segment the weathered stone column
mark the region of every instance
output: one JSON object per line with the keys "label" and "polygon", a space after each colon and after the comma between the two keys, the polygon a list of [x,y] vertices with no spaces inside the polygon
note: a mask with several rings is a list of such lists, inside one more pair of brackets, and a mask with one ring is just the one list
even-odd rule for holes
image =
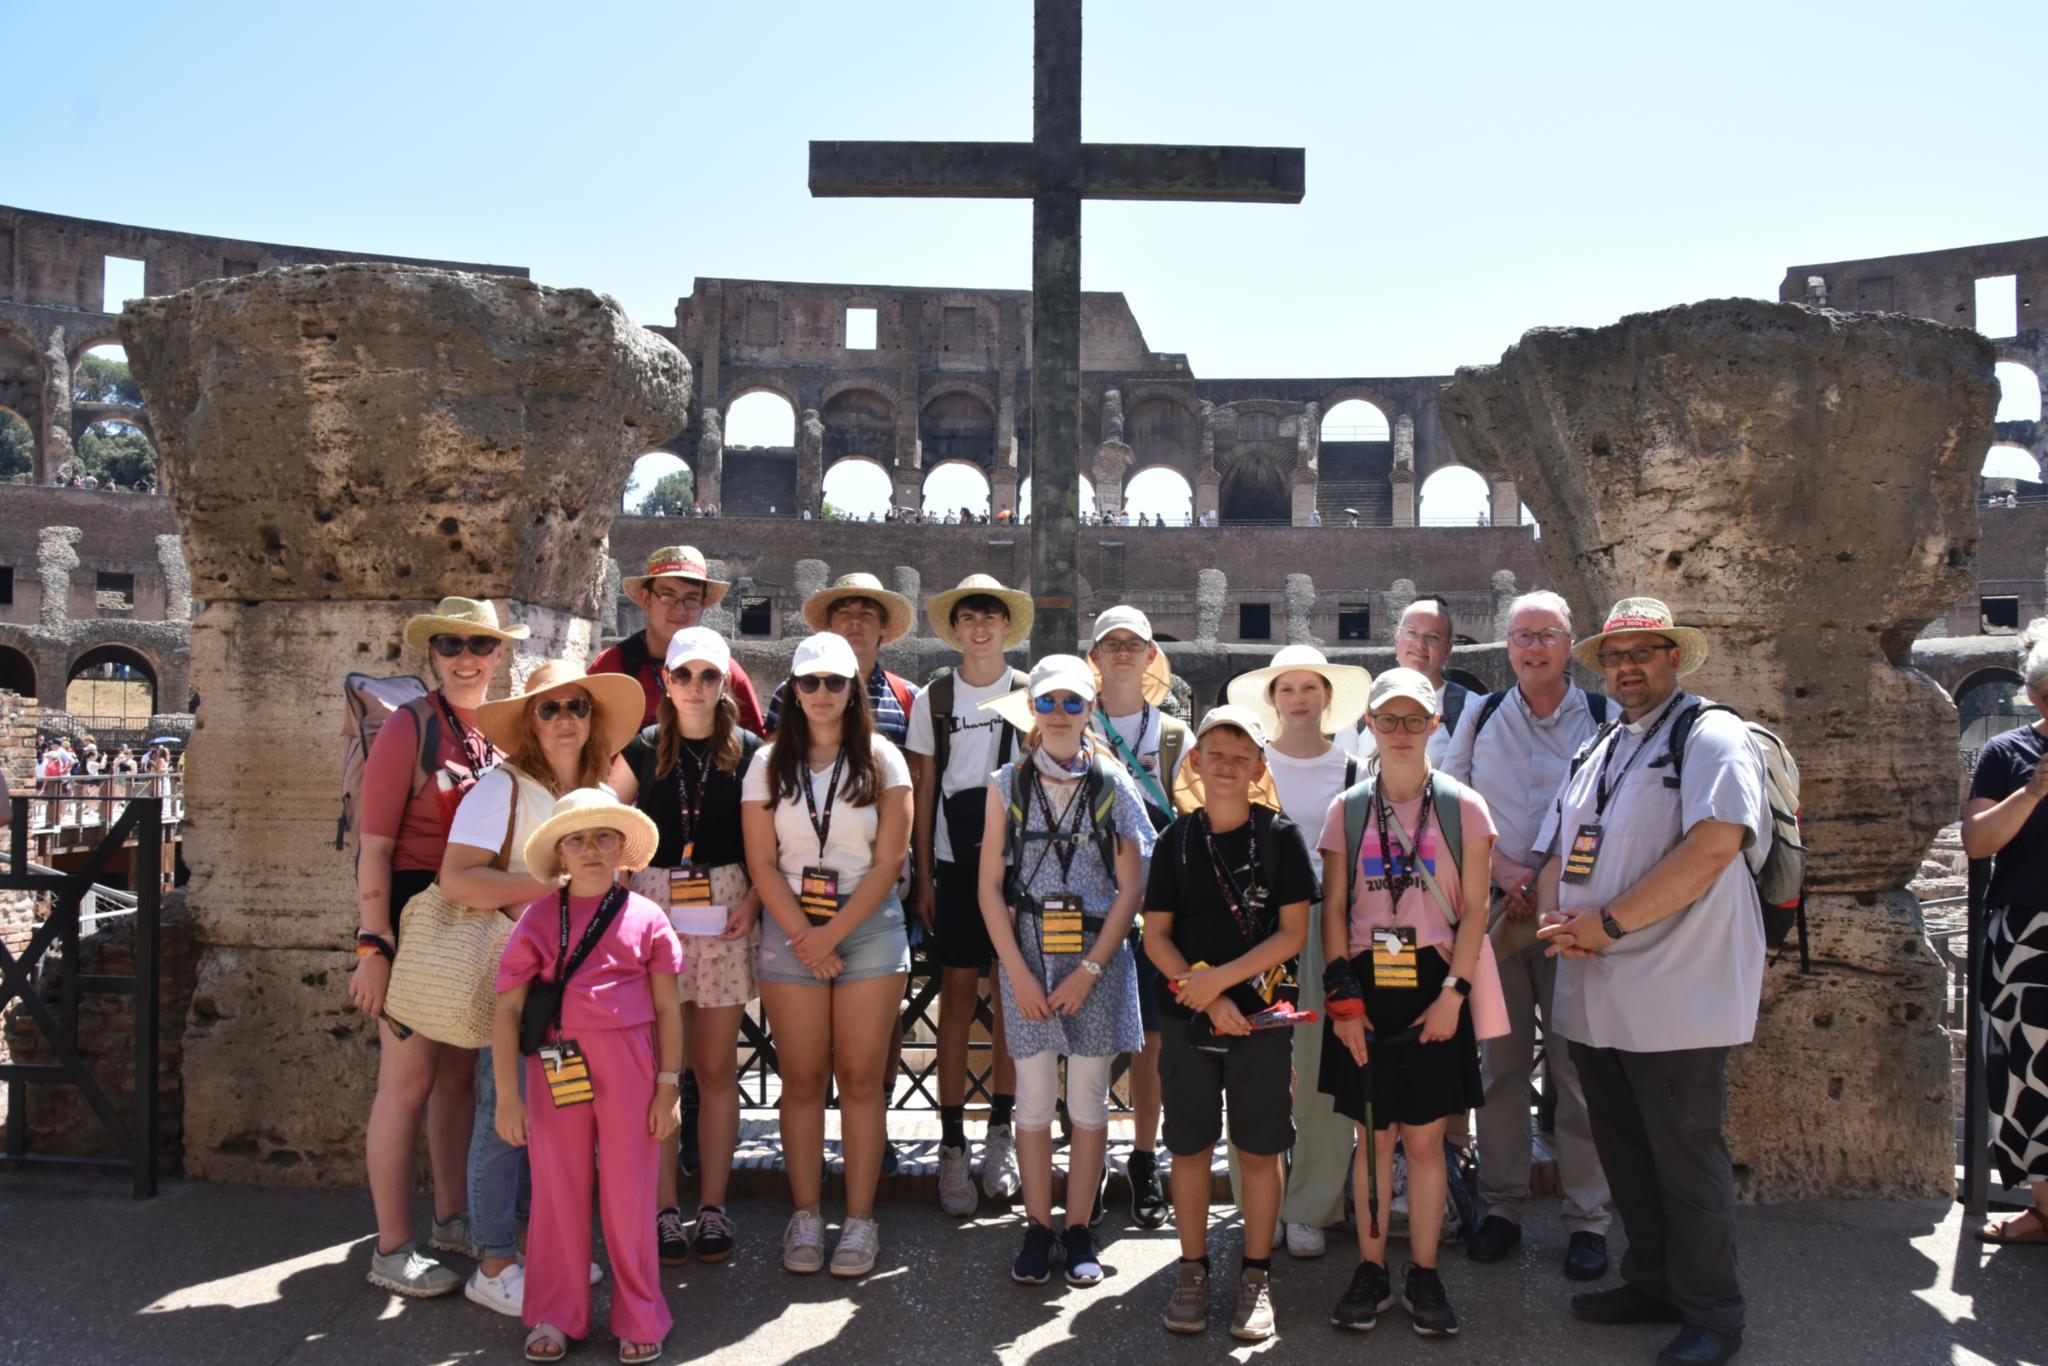
{"label": "weathered stone column", "polygon": [[192,676],[204,706],[189,765],[186,839],[192,931],[203,948],[185,1048],[187,1172],[207,1179],[322,1184],[362,1180],[361,1138],[376,1075],[373,1029],[345,998],[357,915],[350,863],[333,847],[338,801],[333,763],[344,671],[423,672],[426,662],[398,645],[403,619],[448,594],[499,600],[502,614],[535,628],[510,667],[520,677],[543,657],[588,657],[609,529],[634,457],[686,421],[690,368],[673,346],[635,325],[605,296],[505,279],[387,265],[354,264],[267,272],[130,304],[120,330],[155,424],[201,615],[193,625]]}
{"label": "weathered stone column", "polygon": [[1391,482],[1392,486],[1392,525],[1399,527],[1414,527],[1417,523],[1414,421],[1410,415],[1404,413],[1397,416],[1391,430],[1392,452]]}
{"label": "weathered stone column", "polygon": [[990,473],[991,502],[990,515],[992,523],[1004,513],[1009,513],[1014,521],[1017,513],[1018,474],[1014,468],[999,467]]}
{"label": "weathered stone column", "polygon": [[1954,1136],[1949,1044],[1940,1021],[1945,972],[1926,944],[1917,902],[1904,890],[1935,830],[1956,817],[1956,713],[1940,689],[1905,665],[1914,635],[1974,582],[1978,529],[1972,500],[1996,401],[1990,345],[1973,333],[1899,315],[1839,314],[1786,304],[1726,299],[1630,317],[1608,328],[1530,331],[1496,366],[1461,370],[1442,398],[1446,429],[1461,458],[1495,478],[1512,478],[1541,523],[1549,573],[1585,623],[1629,593],[1666,599],[1680,621],[1707,629],[1714,652],[1687,688],[1732,705],[1785,738],[1801,768],[1814,974],[1799,973],[1795,953],[1768,972],[1755,1047],[1739,1050],[1731,1067],[1730,1140],[1742,1189],[1750,1197],[1947,1195],[1953,1188]]}
{"label": "weathered stone column", "polygon": [[891,590],[907,599],[911,605],[911,625],[907,635],[914,637],[924,633],[928,626],[923,619],[923,596],[920,571],[914,567],[898,565],[892,568],[889,582]]}
{"label": "weathered stone column", "polygon": [[808,408],[803,411],[797,430],[797,450],[798,456],[795,491],[797,503],[794,513],[799,516],[807,509],[813,517],[819,517],[822,503],[823,453],[825,428],[817,409]]}
{"label": "weathered stone column", "polygon": [[1316,591],[1312,577],[1306,574],[1293,573],[1285,577],[1285,603],[1286,607],[1285,644],[1317,644],[1313,631],[1313,619],[1316,606]]}
{"label": "weathered stone column", "polygon": [[57,327],[41,339],[42,390],[38,450],[39,467],[34,471],[37,484],[47,484],[53,476],[71,466],[75,453],[72,431],[72,371],[68,353],[69,333],[64,327]]}
{"label": "weathered stone column", "polygon": [[1218,642],[1228,593],[1227,577],[1221,569],[1205,568],[1198,571],[1195,592],[1196,622],[1196,640],[1200,643],[1213,644]]}
{"label": "weathered stone column", "polygon": [[722,481],[724,448],[721,417],[715,407],[706,406],[702,413],[702,427],[697,447],[697,456],[693,474],[694,498],[707,506],[723,506]]}
{"label": "weathered stone column", "polygon": [[803,617],[802,604],[807,598],[825,588],[830,583],[830,570],[827,562],[816,559],[799,559],[793,566],[794,596],[783,618],[783,638],[801,639],[813,633]]}

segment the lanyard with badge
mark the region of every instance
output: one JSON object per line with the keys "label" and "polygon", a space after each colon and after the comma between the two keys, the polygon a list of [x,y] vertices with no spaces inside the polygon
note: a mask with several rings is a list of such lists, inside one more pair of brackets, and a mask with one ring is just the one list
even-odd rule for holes
{"label": "lanyard with badge", "polygon": [[838,873],[823,864],[836,799],[847,753],[842,745],[832,769],[821,815],[814,792],[815,778],[806,765],[802,787],[810,823],[816,836],[819,863],[803,868],[800,881],[799,906],[814,925],[822,925],[836,915],[842,902],[838,889]]}
{"label": "lanyard with badge", "polygon": [[[713,906],[709,871],[695,861],[695,841],[701,822],[711,770],[708,745],[702,754],[696,752],[685,742],[680,745],[674,772],[682,841],[679,862],[668,871],[668,908],[671,925],[681,934],[715,934],[724,930],[724,908]],[[689,770],[697,772],[694,784],[690,781]]]}
{"label": "lanyard with badge", "polygon": [[445,722],[457,738],[468,764],[471,779],[479,778],[494,766],[490,744],[479,732],[475,732],[464,726],[445,694],[437,691],[435,696]]}
{"label": "lanyard with badge", "polygon": [[[1058,856],[1062,889],[1067,885],[1087,806],[1085,781],[1077,784],[1067,806],[1067,828],[1062,830],[1046,791],[1043,775],[1033,769],[1031,775],[1032,785],[1045,820],[1047,849],[1042,851],[1025,885],[1034,883],[1048,853]],[[1052,954],[1080,954],[1086,951],[1083,897],[1066,891],[1037,898],[1041,960]]]}
{"label": "lanyard with badge", "polygon": [[1618,792],[1629,772],[1650,748],[1651,742],[1676,708],[1668,704],[1655,722],[1641,737],[1638,746],[1615,776],[1613,788],[1608,787],[1608,772],[1623,731],[1618,728],[1606,746],[1596,775],[1595,796],[1595,822],[1581,824],[1570,843],[1560,880],[1569,884],[1584,884],[1590,880],[1604,839],[1604,814],[1611,797]]}
{"label": "lanyard with badge", "polygon": [[[1391,916],[1397,910],[1402,894],[1421,883],[1421,841],[1434,810],[1434,784],[1426,780],[1413,840],[1390,840],[1389,831],[1397,823],[1381,782],[1375,781],[1373,797],[1375,821]],[[1419,986],[1416,931],[1413,927],[1391,924],[1371,931],[1371,964],[1373,985],[1377,989],[1412,989]]]}
{"label": "lanyard with badge", "polygon": [[[1205,845],[1218,890],[1248,948],[1256,946],[1264,936],[1259,929],[1259,913],[1271,891],[1258,885],[1260,862],[1255,812],[1246,822],[1248,842],[1246,865],[1251,877],[1251,887],[1241,887],[1233,871],[1225,866],[1205,809],[1197,809],[1189,827],[1197,827]],[[1255,983],[1248,983],[1263,1001],[1271,1004],[1278,989],[1287,979],[1285,965],[1275,965]],[[1195,965],[1197,970],[1207,965]]]}
{"label": "lanyard with badge", "polygon": [[1151,805],[1170,815],[1172,807],[1155,772],[1158,762],[1156,755],[1149,763],[1140,757],[1153,716],[1151,703],[1141,703],[1136,742],[1127,742],[1111,719],[1105,713],[1101,719],[1106,738],[1128,770],[1144,786]]}
{"label": "lanyard with badge", "polygon": [[587,1061],[576,1041],[562,1037],[562,1008],[566,995],[568,977],[585,960],[615,916],[626,895],[626,888],[614,886],[596,908],[572,956],[569,951],[570,899],[566,886],[559,893],[559,932],[555,974],[550,984],[554,989],[551,1025],[556,1038],[537,1050],[553,1104],[559,1109],[593,1102],[594,1092]]}

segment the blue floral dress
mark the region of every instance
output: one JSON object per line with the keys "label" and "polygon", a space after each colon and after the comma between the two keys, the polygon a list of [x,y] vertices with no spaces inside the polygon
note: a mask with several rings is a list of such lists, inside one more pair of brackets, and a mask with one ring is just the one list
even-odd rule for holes
{"label": "blue floral dress", "polygon": [[[1025,1019],[1018,1010],[1007,973],[998,970],[1007,1048],[1013,1058],[1024,1058],[1050,1050],[1065,1056],[1108,1057],[1143,1049],[1144,1037],[1137,999],[1135,960],[1128,935],[1078,1013],[1040,1021]],[[1024,892],[1037,898],[1064,893],[1081,896],[1086,917],[1107,917],[1118,892],[1093,840],[1084,838],[1077,847],[1068,873],[1063,875],[1058,857],[1043,840],[1027,839],[1017,872]],[[1116,763],[1100,764],[1115,792],[1111,819],[1120,838],[1136,843],[1141,859],[1151,856],[1156,837],[1134,780]],[[1011,907],[1021,954],[1048,994],[1074,969],[1095,943],[1095,930],[1086,932],[1083,954],[1054,954],[1042,959],[1032,916],[1017,916]],[[1035,799],[1023,803],[1025,834],[1047,830],[1044,810]],[[992,779],[1006,804],[1010,801],[1019,766],[1004,765]],[[1048,787],[1055,814],[1065,823],[1068,813],[1055,788]],[[1025,797],[1031,796],[1027,777]]]}

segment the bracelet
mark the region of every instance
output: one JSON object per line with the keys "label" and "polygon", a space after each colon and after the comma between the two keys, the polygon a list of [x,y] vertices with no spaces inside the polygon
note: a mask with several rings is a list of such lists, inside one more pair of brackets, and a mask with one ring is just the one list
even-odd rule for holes
{"label": "bracelet", "polygon": [[395,946],[388,938],[368,931],[360,931],[356,938],[357,954],[359,958],[371,953],[381,954],[387,961],[395,961]]}
{"label": "bracelet", "polygon": [[679,1070],[673,1071],[658,1071],[656,1075],[657,1085],[666,1085],[680,1087],[681,1075]]}
{"label": "bracelet", "polygon": [[1366,1013],[1363,998],[1352,997],[1326,996],[1325,1011],[1331,1020],[1343,1020],[1362,1019]]}

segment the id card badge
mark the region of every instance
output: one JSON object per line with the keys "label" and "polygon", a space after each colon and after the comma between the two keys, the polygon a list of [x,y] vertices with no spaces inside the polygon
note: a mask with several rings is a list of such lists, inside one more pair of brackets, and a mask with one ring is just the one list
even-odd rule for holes
{"label": "id card badge", "polygon": [[1274,1004],[1282,987],[1288,984],[1289,977],[1285,964],[1280,964],[1268,969],[1259,979],[1254,989],[1262,1002],[1269,1006]]}
{"label": "id card badge", "polygon": [[671,908],[710,905],[712,895],[708,871],[686,860],[669,870],[669,904]]}
{"label": "id card badge", "polygon": [[1397,926],[1372,930],[1372,961],[1373,983],[1376,989],[1413,989],[1419,986],[1417,954],[1415,932],[1412,927]]}
{"label": "id card badge", "polygon": [[1560,881],[1573,884],[1583,884],[1589,881],[1594,869],[1604,836],[1604,826],[1596,823],[1581,824],[1573,839],[1563,867]]}
{"label": "id card badge", "polygon": [[591,1103],[595,1097],[587,1062],[578,1045],[573,1040],[563,1040],[556,1043],[545,1045],[538,1051],[553,1104],[557,1109]]}
{"label": "id card badge", "polygon": [[1045,897],[1041,902],[1039,947],[1042,955],[1066,954],[1075,955],[1085,952],[1082,898],[1071,893]]}
{"label": "id card badge", "polygon": [[834,871],[817,865],[803,869],[800,881],[799,906],[815,924],[823,924],[836,915],[839,907],[837,888],[838,874]]}

